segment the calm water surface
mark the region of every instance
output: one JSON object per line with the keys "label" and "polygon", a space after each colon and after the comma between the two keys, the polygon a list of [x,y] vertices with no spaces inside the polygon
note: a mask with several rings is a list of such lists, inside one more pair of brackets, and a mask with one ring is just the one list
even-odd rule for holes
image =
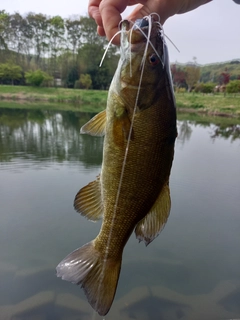
{"label": "calm water surface", "polygon": [[[143,243],[139,244],[134,235],[130,239],[124,251],[123,262],[117,293],[111,310],[105,320],[126,320],[225,319],[240,319],[240,139],[240,125],[223,127],[202,121],[183,120],[178,122],[179,135],[176,144],[175,157],[170,182],[172,202],[171,214],[163,232],[147,248]],[[89,306],[81,289],[56,277],[55,268],[62,258],[75,249],[94,238],[99,231],[100,223],[91,223],[73,210],[73,199],[78,190],[96,177],[100,171],[102,156],[103,139],[79,134],[79,128],[93,115],[85,113],[14,110],[0,109],[0,278],[0,319],[44,319],[48,320],[67,319],[104,319],[94,313]]]}

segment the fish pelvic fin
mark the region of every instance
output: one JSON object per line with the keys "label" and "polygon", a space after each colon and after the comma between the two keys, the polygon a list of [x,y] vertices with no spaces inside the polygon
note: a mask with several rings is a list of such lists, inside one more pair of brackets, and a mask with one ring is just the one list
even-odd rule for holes
{"label": "fish pelvic fin", "polygon": [[103,111],[99,113],[95,116],[89,121],[84,125],[82,127],[80,130],[80,133],[83,134],[89,134],[93,136],[103,136],[105,135],[106,121],[106,110],[103,110]]}
{"label": "fish pelvic fin", "polygon": [[116,291],[121,265],[121,256],[119,260],[111,259],[106,259],[94,248],[94,241],[92,241],[71,253],[60,262],[56,268],[57,276],[65,280],[69,281],[82,287],[91,306],[99,315],[103,316],[107,314],[112,304]]}
{"label": "fish pelvic fin", "polygon": [[140,241],[144,240],[146,246],[154,240],[159,234],[163,229],[166,223],[169,216],[171,205],[170,190],[168,181],[163,187],[157,199],[151,209],[149,213],[141,220],[137,223],[135,230],[136,238]]}
{"label": "fish pelvic fin", "polygon": [[99,175],[96,180],[91,182],[87,185],[79,190],[74,200],[74,206],[75,210],[88,219],[94,221],[96,221],[102,217],[103,213],[103,209],[101,193],[100,176],[101,175]]}

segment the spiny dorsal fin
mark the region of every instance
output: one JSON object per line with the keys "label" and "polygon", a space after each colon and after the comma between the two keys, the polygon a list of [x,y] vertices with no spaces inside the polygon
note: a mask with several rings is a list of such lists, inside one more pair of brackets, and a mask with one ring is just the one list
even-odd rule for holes
{"label": "spiny dorsal fin", "polygon": [[101,194],[100,179],[100,174],[95,181],[91,182],[86,186],[81,189],[80,190],[77,194],[74,201],[74,206],[75,210],[85,217],[90,220],[95,221],[101,218],[103,214],[103,210]]}
{"label": "spiny dorsal fin", "polygon": [[164,186],[156,201],[148,214],[141,220],[140,220],[135,229],[135,233],[138,240],[140,241],[144,240],[145,244],[147,245],[153,241],[159,234],[162,230],[167,221],[170,212],[171,204],[170,192],[168,183],[164,185]]}
{"label": "spiny dorsal fin", "polygon": [[106,121],[106,110],[103,111],[99,113],[95,116],[82,127],[80,131],[81,134],[89,134],[95,136],[103,136],[105,135]]}

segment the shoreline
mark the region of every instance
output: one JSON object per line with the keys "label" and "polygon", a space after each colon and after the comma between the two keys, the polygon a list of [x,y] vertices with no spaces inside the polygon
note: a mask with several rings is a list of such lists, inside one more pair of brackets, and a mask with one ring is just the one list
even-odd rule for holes
{"label": "shoreline", "polygon": [[[27,104],[29,108],[31,103],[32,105],[41,104],[45,110],[47,104],[55,109],[57,108],[56,104],[62,109],[70,110],[71,109],[82,111],[98,112],[104,109],[106,105],[108,91],[100,90],[83,90],[75,89],[34,87],[6,86],[0,85],[0,107],[13,108],[12,104],[19,105]],[[194,113],[212,116],[240,118],[240,95],[225,95],[220,93],[216,94],[183,93],[182,93],[175,93],[177,111],[180,112]],[[68,103],[68,107],[64,105]]]}

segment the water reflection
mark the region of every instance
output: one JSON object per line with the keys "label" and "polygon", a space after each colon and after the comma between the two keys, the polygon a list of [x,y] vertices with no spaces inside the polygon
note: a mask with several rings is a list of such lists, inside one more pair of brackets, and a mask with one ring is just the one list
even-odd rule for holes
{"label": "water reflection", "polygon": [[58,113],[38,110],[37,111],[21,110],[0,110],[0,123],[1,127],[0,136],[0,162],[14,162],[18,165],[20,159],[28,161],[31,166],[33,161],[41,164],[45,161],[50,162],[61,162],[66,161],[77,162],[82,161],[87,167],[100,165],[102,160],[102,153],[103,139],[99,138],[93,138],[87,135],[79,135],[79,129],[82,124],[86,122],[91,118],[92,114],[67,112]]}
{"label": "water reflection", "polygon": [[[0,162],[14,162],[17,158],[16,165],[20,159],[32,162],[61,162],[66,161],[77,162],[82,161],[87,167],[92,166],[100,166],[102,159],[102,155],[103,139],[79,134],[79,128],[91,118],[94,114],[89,113],[71,112],[59,112],[36,110],[12,109],[0,109]],[[213,140],[223,137],[232,141],[240,138],[240,124],[231,124],[231,121],[213,124],[198,119],[194,121],[188,120],[178,121],[178,141],[183,144],[191,138],[192,131],[195,126],[208,128],[209,135]]]}
{"label": "water reflection", "polygon": [[178,140],[182,143],[186,142],[185,141],[190,139],[192,133],[192,129],[190,125],[189,121],[185,120],[184,121],[178,122]]}
{"label": "water reflection", "polygon": [[[240,177],[239,154],[240,148],[239,124],[236,119],[213,119],[186,117],[179,115],[178,128],[179,135],[176,144],[176,151],[170,183],[171,187],[172,209],[168,222],[162,234],[147,248],[137,242],[134,236],[130,238],[124,253],[122,270],[116,298],[107,319],[122,320],[229,319],[240,318],[240,257],[239,253],[240,237],[239,195]],[[79,134],[79,128],[91,118],[92,114],[73,112],[59,112],[0,109],[0,201],[1,205],[0,226],[0,275],[1,279],[0,292],[0,320],[5,319],[78,319],[85,320],[93,318],[93,314],[82,291],[77,287],[59,280],[55,275],[55,265],[69,252],[94,238],[100,227],[99,223],[93,224],[77,214],[72,205],[76,192],[90,181],[94,180],[100,171],[103,139]],[[102,319],[95,315],[95,320]]]}
{"label": "water reflection", "polygon": [[213,131],[211,135],[212,138],[215,139],[218,137],[223,137],[226,139],[230,139],[231,142],[237,139],[239,139],[240,135],[240,125],[232,125],[226,128],[223,128],[216,126],[213,127]]}

